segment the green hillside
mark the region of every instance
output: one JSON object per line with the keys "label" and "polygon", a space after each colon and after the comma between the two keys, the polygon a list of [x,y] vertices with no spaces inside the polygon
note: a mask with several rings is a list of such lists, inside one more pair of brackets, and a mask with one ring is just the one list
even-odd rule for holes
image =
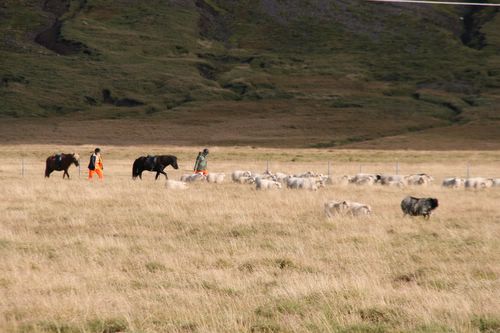
{"label": "green hillside", "polygon": [[496,9],[371,3],[360,0],[244,0],[150,0],[146,1],[114,0],[4,0],[0,5],[0,118],[58,118],[81,120],[110,119],[140,119],[187,126],[210,126],[213,122],[242,121],[242,127],[254,132],[260,128],[258,122],[271,121],[267,136],[288,134],[297,136],[296,145],[321,147],[345,145],[388,136],[419,132],[432,128],[498,122],[500,115],[496,110],[497,94],[500,90],[500,17]]}

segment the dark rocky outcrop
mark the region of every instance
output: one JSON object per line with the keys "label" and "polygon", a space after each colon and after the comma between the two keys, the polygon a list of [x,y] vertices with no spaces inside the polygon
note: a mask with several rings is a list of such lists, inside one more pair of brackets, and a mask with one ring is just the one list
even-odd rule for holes
{"label": "dark rocky outcrop", "polygon": [[[63,15],[67,13],[69,9],[70,1],[66,0],[46,0],[44,4],[43,9],[48,12],[53,14],[55,18],[51,26],[39,33],[35,38],[35,42],[61,55],[68,55],[77,54],[81,52],[90,55],[92,54],[92,50],[83,43],[66,39],[61,35],[61,31],[64,20],[62,19]],[[80,0],[80,11],[84,6],[87,0]]]}
{"label": "dark rocky outcrop", "polygon": [[466,8],[465,7],[462,18],[463,22],[463,32],[461,36],[462,43],[467,46],[476,49],[481,49],[485,47],[487,43],[485,35],[481,30],[484,24],[494,19],[499,10],[498,8],[489,8],[478,6],[470,6]]}
{"label": "dark rocky outcrop", "polygon": [[198,23],[199,31],[200,35],[205,38],[209,39],[213,39],[224,43],[228,46],[228,41],[231,34],[228,21],[221,9],[215,8],[211,4],[204,0],[196,0],[195,4],[198,9],[200,16]]}
{"label": "dark rocky outcrop", "polygon": [[128,98],[117,99],[112,97],[111,92],[109,89],[103,89],[102,92],[102,99],[103,103],[108,104],[112,104],[118,107],[134,107],[144,105],[144,103],[140,101],[134,99]]}

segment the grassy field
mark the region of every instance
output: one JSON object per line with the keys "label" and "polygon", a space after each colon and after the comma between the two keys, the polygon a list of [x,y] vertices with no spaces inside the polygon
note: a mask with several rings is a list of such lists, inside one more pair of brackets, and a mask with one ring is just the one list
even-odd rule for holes
{"label": "grassy field", "polygon": [[[268,160],[271,170],[291,173],[309,170],[327,173],[327,161],[331,161],[334,176],[359,172],[393,172],[397,160],[402,173],[427,172],[436,177],[436,184],[425,188],[405,188],[329,186],[316,192],[293,191],[257,192],[251,185],[221,184],[193,184],[187,191],[166,191],[163,180],[154,182],[152,174],[146,174],[143,181],[132,181],[130,177],[132,159],[146,153],[170,153],[179,156],[180,170],[167,169],[170,178],[177,179],[190,168],[198,150],[187,147],[102,147],[105,166],[105,182],[87,182],[83,174],[91,146],[0,146],[0,332],[420,332],[498,332],[500,328],[500,190],[494,189],[483,191],[447,190],[439,186],[440,179],[449,176],[464,176],[468,161],[472,175],[498,176],[499,152],[446,152],[289,150],[213,147],[209,159],[209,169],[214,172],[229,172],[237,169],[264,170]],[[59,172],[49,179],[43,179],[44,159],[55,150],[80,152],[82,159],[82,179],[74,167],[70,170],[73,180],[63,181]],[[347,199],[371,204],[374,212],[370,217],[325,219],[322,205],[328,199]],[[408,194],[437,197],[441,204],[429,222],[419,218],[403,218],[398,203]],[[21,156],[25,164],[25,176],[21,176]]]}

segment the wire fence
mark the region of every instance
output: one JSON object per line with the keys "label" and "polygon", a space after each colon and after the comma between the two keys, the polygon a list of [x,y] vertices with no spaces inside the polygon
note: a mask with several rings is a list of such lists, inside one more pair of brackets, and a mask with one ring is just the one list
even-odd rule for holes
{"label": "wire fence", "polygon": [[[463,161],[459,163],[413,163],[394,161],[396,162],[347,162],[325,161],[303,162],[288,162],[267,160],[265,161],[232,161],[212,163],[209,167],[209,172],[219,172],[230,173],[235,170],[249,170],[253,172],[282,172],[288,174],[295,174],[310,171],[332,177],[362,173],[406,175],[426,173],[436,178],[458,177],[462,178],[479,177],[500,178],[500,163],[473,164],[467,161]],[[19,158],[0,161],[0,178],[23,178],[44,177],[45,167],[45,162],[31,158]],[[106,177],[121,178],[131,178],[131,171],[132,161],[120,160],[116,161],[107,161],[105,172]],[[79,164],[76,168],[73,164],[68,171],[71,178],[86,179],[88,172],[86,165]],[[193,172],[188,165],[177,170],[168,167],[164,170],[175,178],[183,174]],[[62,172],[55,171],[50,176],[62,176]]]}

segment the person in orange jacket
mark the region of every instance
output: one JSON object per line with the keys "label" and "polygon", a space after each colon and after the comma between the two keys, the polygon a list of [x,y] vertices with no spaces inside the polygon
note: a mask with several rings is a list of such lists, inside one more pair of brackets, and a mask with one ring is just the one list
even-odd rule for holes
{"label": "person in orange jacket", "polygon": [[93,177],[94,173],[96,173],[101,181],[103,178],[103,163],[102,158],[100,152],[100,148],[95,148],[95,149],[94,153],[90,156],[90,161],[88,166],[89,172],[88,180],[89,179],[90,181]]}

